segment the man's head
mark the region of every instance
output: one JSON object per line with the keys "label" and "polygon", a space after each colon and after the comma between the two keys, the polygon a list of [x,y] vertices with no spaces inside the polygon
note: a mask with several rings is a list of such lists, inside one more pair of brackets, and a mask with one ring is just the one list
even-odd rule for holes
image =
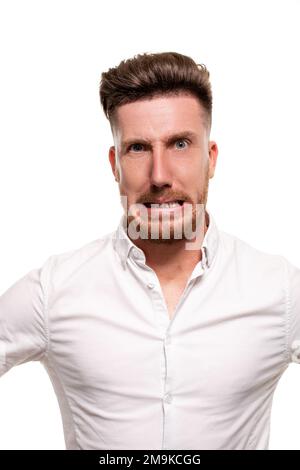
{"label": "man's head", "polygon": [[[157,242],[175,241],[175,227],[183,227],[183,215],[186,224],[190,223],[194,231],[196,218],[196,204],[200,204],[205,208],[207,200],[209,178],[213,178],[218,151],[216,143],[209,140],[211,127],[212,97],[208,71],[204,65],[198,65],[190,58],[174,52],[169,53],[143,54],[121,62],[118,66],[103,73],[100,86],[100,97],[104,112],[110,123],[115,145],[109,149],[109,159],[115,179],[118,183],[123,202],[125,198],[127,206],[125,211],[128,220],[133,219],[138,220],[142,230],[155,224],[159,227],[159,236]],[[178,205],[157,209],[145,208],[151,204],[165,201],[180,201]],[[169,219],[170,235],[166,239],[161,236],[164,220],[158,221],[158,217],[165,217]],[[144,210],[139,212],[129,210],[135,204],[143,204]],[[191,212],[185,210],[189,206]]]}

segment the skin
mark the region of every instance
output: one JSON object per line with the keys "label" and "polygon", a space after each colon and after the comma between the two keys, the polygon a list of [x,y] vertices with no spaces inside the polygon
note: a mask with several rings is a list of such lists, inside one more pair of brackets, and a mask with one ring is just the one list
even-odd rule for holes
{"label": "skin", "polygon": [[[127,196],[127,207],[125,213],[129,222],[127,209],[133,204],[149,201],[157,201],[157,198],[166,196],[169,200],[182,199],[188,204],[201,204],[206,207],[209,181],[214,175],[218,152],[217,143],[209,140],[210,131],[205,118],[204,109],[196,97],[182,92],[179,96],[163,96],[145,99],[119,106],[116,111],[114,124],[112,128],[114,143],[109,150],[109,160],[114,177],[119,186],[120,196]],[[183,223],[182,216],[171,222],[171,231],[169,240],[133,239],[133,243],[144,251],[147,265],[155,271],[167,295],[170,288],[182,290],[194,267],[201,259],[201,249],[186,249],[186,240],[184,236],[180,239],[173,239],[175,223]],[[186,130],[193,132],[195,137],[182,138],[167,143],[167,137]],[[205,212],[206,225],[202,224],[203,237],[207,229],[207,217]],[[195,221],[195,211],[190,222]],[[161,234],[162,222],[160,221],[159,233]],[[123,144],[131,140],[130,146]]]}

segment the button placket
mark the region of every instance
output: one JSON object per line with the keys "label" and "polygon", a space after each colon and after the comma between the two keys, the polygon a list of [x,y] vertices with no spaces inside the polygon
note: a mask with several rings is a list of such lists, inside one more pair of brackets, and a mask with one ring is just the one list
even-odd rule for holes
{"label": "button placket", "polygon": [[169,346],[171,343],[171,335],[170,337],[169,333],[167,333],[164,339],[164,342],[166,346]]}
{"label": "button placket", "polygon": [[163,339],[163,351],[165,363],[165,372],[166,370],[164,385],[164,390],[163,401],[168,404],[171,404],[173,400],[172,390],[171,383],[172,382],[171,375],[171,348],[170,350],[171,339],[170,335],[168,331],[166,331],[166,332]]}
{"label": "button placket", "polygon": [[169,328],[167,328],[162,338],[163,340],[163,351],[165,368],[164,387],[164,392],[162,396],[162,401],[164,413],[163,433],[163,437],[162,448],[168,448],[170,444],[170,440],[172,435],[173,423],[173,404],[174,398],[173,394],[172,377],[173,373],[172,368],[172,350],[170,346],[171,342],[171,336],[170,338]]}

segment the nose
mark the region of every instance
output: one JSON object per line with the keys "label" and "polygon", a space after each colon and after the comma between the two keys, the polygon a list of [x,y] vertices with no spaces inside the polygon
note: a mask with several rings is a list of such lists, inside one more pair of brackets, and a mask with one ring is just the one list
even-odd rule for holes
{"label": "nose", "polygon": [[153,148],[152,153],[151,165],[150,176],[150,182],[152,187],[160,188],[165,186],[172,187],[172,178],[170,165],[167,154],[162,147],[156,146],[158,147]]}

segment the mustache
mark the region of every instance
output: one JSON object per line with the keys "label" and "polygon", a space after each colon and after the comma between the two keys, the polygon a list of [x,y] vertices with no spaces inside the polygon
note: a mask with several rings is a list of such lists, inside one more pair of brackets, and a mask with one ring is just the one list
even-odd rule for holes
{"label": "mustache", "polygon": [[192,202],[188,196],[178,193],[168,194],[164,194],[157,195],[147,194],[145,195],[140,198],[139,198],[138,202],[143,204],[153,202],[151,203],[159,202],[159,199],[165,199],[163,200],[173,201],[177,200],[185,202]]}

